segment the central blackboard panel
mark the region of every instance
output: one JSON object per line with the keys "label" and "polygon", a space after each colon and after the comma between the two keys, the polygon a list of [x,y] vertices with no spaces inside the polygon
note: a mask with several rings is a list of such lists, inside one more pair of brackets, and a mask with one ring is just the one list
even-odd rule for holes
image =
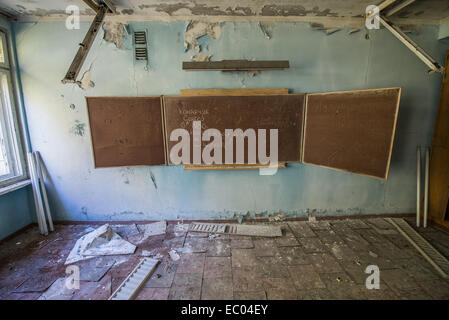
{"label": "central blackboard panel", "polygon": [[145,165],[165,165],[165,159],[163,129],[162,106],[160,97],[86,97],[87,102],[95,164],[95,168],[104,167]]}
{"label": "central blackboard panel", "polygon": [[386,179],[388,174],[401,92],[401,88],[390,88],[386,89],[380,89],[311,94],[307,95],[306,103],[303,150],[303,162],[375,177]]}
{"label": "central blackboard panel", "polygon": [[[166,137],[168,149],[167,154],[169,155],[171,149],[178,141],[170,141],[170,135],[173,130],[180,128],[185,129],[192,135],[192,121],[201,121],[202,132],[209,128],[217,129],[222,133],[223,157],[223,164],[225,159],[225,152],[224,143],[225,129],[243,129],[254,129],[257,133],[257,129],[266,129],[267,142],[266,144],[267,154],[270,153],[269,129],[278,129],[278,161],[289,162],[301,162],[301,152],[304,94],[289,94],[284,95],[236,96],[164,96]],[[193,163],[193,139],[190,139],[191,147],[190,152],[191,156],[190,163]],[[244,163],[248,163],[247,145],[245,140],[245,152]],[[234,162],[236,161],[235,154],[235,141],[234,144]],[[202,142],[203,149],[208,142]]]}

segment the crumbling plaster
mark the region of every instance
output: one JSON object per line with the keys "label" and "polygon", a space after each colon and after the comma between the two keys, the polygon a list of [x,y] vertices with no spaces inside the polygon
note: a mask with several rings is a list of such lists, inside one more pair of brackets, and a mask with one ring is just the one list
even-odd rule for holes
{"label": "crumbling plaster", "polygon": [[[185,51],[184,37],[189,21],[169,22],[154,21],[150,22],[129,22],[130,30],[149,29],[149,70],[133,62],[133,51],[126,45],[130,40],[130,34],[125,37],[124,49],[118,49],[115,43],[105,42],[103,28],[99,33],[81,71],[89,70],[96,86],[83,90],[76,85],[63,85],[60,81],[90,23],[82,23],[81,30],[66,30],[64,22],[14,23],[26,107],[33,148],[40,151],[48,169],[50,180],[48,188],[55,219],[70,220],[108,220],[207,219],[249,216],[266,217],[281,213],[287,216],[306,216],[313,211],[317,216],[383,213],[409,213],[415,210],[416,191],[415,187],[416,145],[429,145],[437,107],[441,76],[437,74],[428,75],[424,64],[386,30],[376,30],[365,40],[365,32],[352,33],[346,28],[329,36],[311,27],[310,23],[278,22],[270,26],[270,40],[262,31],[258,22],[226,22],[220,24],[221,34],[217,40],[208,35],[197,38],[202,53],[216,60],[228,59],[289,60],[291,66],[288,70],[263,72],[253,77],[247,73],[191,72],[182,71],[181,62],[191,59],[196,50]],[[292,92],[316,92],[402,86],[403,93],[389,177],[387,181],[301,164],[292,164],[270,177],[259,176],[257,171],[205,172],[185,172],[181,166],[167,166],[94,169],[85,96],[130,96],[178,94],[180,89],[197,88],[239,88],[245,86],[253,88],[281,87],[290,88]],[[437,40],[438,29],[435,25],[424,27],[411,37],[441,63],[448,47]]]}
{"label": "crumbling plaster", "polygon": [[[353,26],[362,22],[366,7],[377,2],[370,0],[281,0],[277,1],[269,0],[234,0],[230,1],[212,0],[169,0],[165,1],[153,0],[113,0],[117,7],[117,13],[112,19],[124,21],[138,21],[161,20],[167,21],[201,19],[218,22],[229,21],[297,21],[321,23],[331,27]],[[79,6],[82,20],[90,20],[94,14],[93,10],[88,7],[80,0],[65,1],[47,0],[36,1],[22,0],[2,0],[1,9],[25,21],[63,20],[67,16],[65,12],[67,5],[72,4]],[[449,6],[446,0],[418,0],[392,17],[395,22],[402,24],[438,24],[449,17]]]}

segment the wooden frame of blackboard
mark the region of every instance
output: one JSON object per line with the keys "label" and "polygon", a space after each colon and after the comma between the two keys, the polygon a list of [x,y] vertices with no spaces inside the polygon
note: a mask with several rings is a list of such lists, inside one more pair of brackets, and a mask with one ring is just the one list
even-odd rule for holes
{"label": "wooden frame of blackboard", "polygon": [[[304,119],[302,141],[302,150],[301,155],[302,163],[308,164],[329,169],[342,171],[366,176],[383,180],[387,180],[389,173],[391,158],[393,147],[396,129],[400,102],[402,89],[401,87],[392,87],[390,88],[364,89],[360,90],[337,91],[335,92],[313,93],[307,93],[305,98],[304,115]],[[398,97],[395,109],[394,120],[393,125],[390,145],[387,163],[385,176],[381,177],[360,172],[356,172],[345,169],[338,168],[306,162],[304,159],[305,153],[306,136],[307,122],[307,116],[308,100],[309,96],[318,95],[341,94],[353,93],[368,92],[378,91],[379,90],[398,90]]]}
{"label": "wooden frame of blackboard", "polygon": [[[219,89],[180,89],[180,96],[243,96],[266,95],[289,95],[289,88],[247,88],[223,89],[217,88]],[[255,164],[241,164],[237,165],[219,164],[213,164],[209,165],[205,164],[189,164],[184,166],[184,170],[188,171],[215,170],[245,170],[252,169],[269,168],[269,165]],[[303,104],[301,130],[300,136],[302,137],[304,122],[304,115],[306,94],[304,94],[304,99]],[[166,130],[166,116],[165,107],[166,109],[164,98],[163,100],[164,130]],[[172,165],[168,159],[168,152],[169,154],[167,136],[165,136],[165,141],[167,156],[167,165]],[[287,162],[283,161],[278,163],[278,168],[285,168]],[[301,154],[303,139],[301,139],[299,149]],[[300,161],[288,161],[291,163],[300,163],[303,161],[299,160]]]}
{"label": "wooden frame of blackboard", "polygon": [[92,98],[134,98],[133,96],[85,96],[86,106],[87,111],[88,115],[88,122],[90,133],[90,137],[91,141],[90,145],[91,151],[93,155],[94,169],[109,168],[117,167],[140,166],[166,166],[168,163],[166,152],[165,141],[166,141],[165,136],[164,112],[163,101],[163,96],[162,95],[158,96],[140,96],[135,98],[160,98],[161,117],[162,133],[164,153],[164,164],[151,165],[151,164],[126,165],[121,165],[101,166],[97,166],[96,156],[94,142],[92,136],[92,128],[91,119],[89,111],[87,99]]}

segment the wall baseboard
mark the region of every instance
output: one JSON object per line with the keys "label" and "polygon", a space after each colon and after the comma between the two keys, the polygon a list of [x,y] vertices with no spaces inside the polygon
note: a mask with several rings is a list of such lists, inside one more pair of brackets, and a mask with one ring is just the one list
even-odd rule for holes
{"label": "wall baseboard", "polygon": [[2,239],[0,239],[0,245],[7,241],[11,240],[11,239],[25,231],[33,227],[33,226],[37,226],[37,223],[31,223],[27,225],[14,232]]}

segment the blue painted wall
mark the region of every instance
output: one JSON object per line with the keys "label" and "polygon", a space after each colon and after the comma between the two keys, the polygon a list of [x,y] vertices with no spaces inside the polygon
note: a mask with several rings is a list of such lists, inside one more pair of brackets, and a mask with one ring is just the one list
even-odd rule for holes
{"label": "blue painted wall", "polygon": [[0,196],[0,240],[6,237],[33,222],[32,217],[32,212],[34,212],[34,208],[32,205],[32,194],[31,185],[26,187]]}
{"label": "blue painted wall", "polygon": [[[416,145],[430,145],[437,108],[441,78],[438,74],[428,75],[426,66],[386,30],[370,31],[370,40],[366,40],[364,31],[349,35],[348,29],[329,35],[314,30],[306,23],[276,23],[271,40],[266,39],[256,23],[234,22],[223,23],[221,39],[200,38],[204,51],[212,56],[212,60],[231,59],[290,59],[291,68],[284,71],[263,72],[253,77],[245,73],[187,72],[181,70],[181,62],[191,58],[193,51],[183,52],[184,33],[187,22],[158,22],[130,23],[133,29],[149,29],[150,69],[146,71],[143,64],[134,63],[129,37],[125,42],[126,50],[118,50],[114,44],[103,41],[103,30],[99,33],[81,72],[90,69],[95,87],[84,91],[75,85],[65,85],[61,82],[89,25],[84,22],[80,30],[67,30],[62,22],[15,23],[17,47],[29,127],[33,148],[41,151],[51,177],[50,197],[56,219],[71,220],[189,219],[228,218],[245,213],[266,215],[279,212],[291,215],[303,216],[315,208],[318,215],[340,215],[386,213],[410,213],[415,211],[415,157]],[[298,93],[388,87],[403,86],[403,93],[389,177],[388,181],[301,164],[294,164],[272,176],[259,176],[257,171],[203,172],[184,172],[182,166],[94,169],[85,96],[134,96],[174,94],[185,88],[242,88],[287,87]],[[441,63],[448,45],[438,42],[438,26],[425,26],[412,38]],[[82,135],[76,134],[75,126],[84,129]]]}
{"label": "blue painted wall", "polygon": [[[31,203],[32,192],[30,186],[26,187],[0,196],[0,240],[31,223],[34,210],[34,208]],[[9,22],[0,17],[0,27],[8,32],[11,32],[11,26]],[[14,57],[13,55],[12,60],[14,67]]]}

